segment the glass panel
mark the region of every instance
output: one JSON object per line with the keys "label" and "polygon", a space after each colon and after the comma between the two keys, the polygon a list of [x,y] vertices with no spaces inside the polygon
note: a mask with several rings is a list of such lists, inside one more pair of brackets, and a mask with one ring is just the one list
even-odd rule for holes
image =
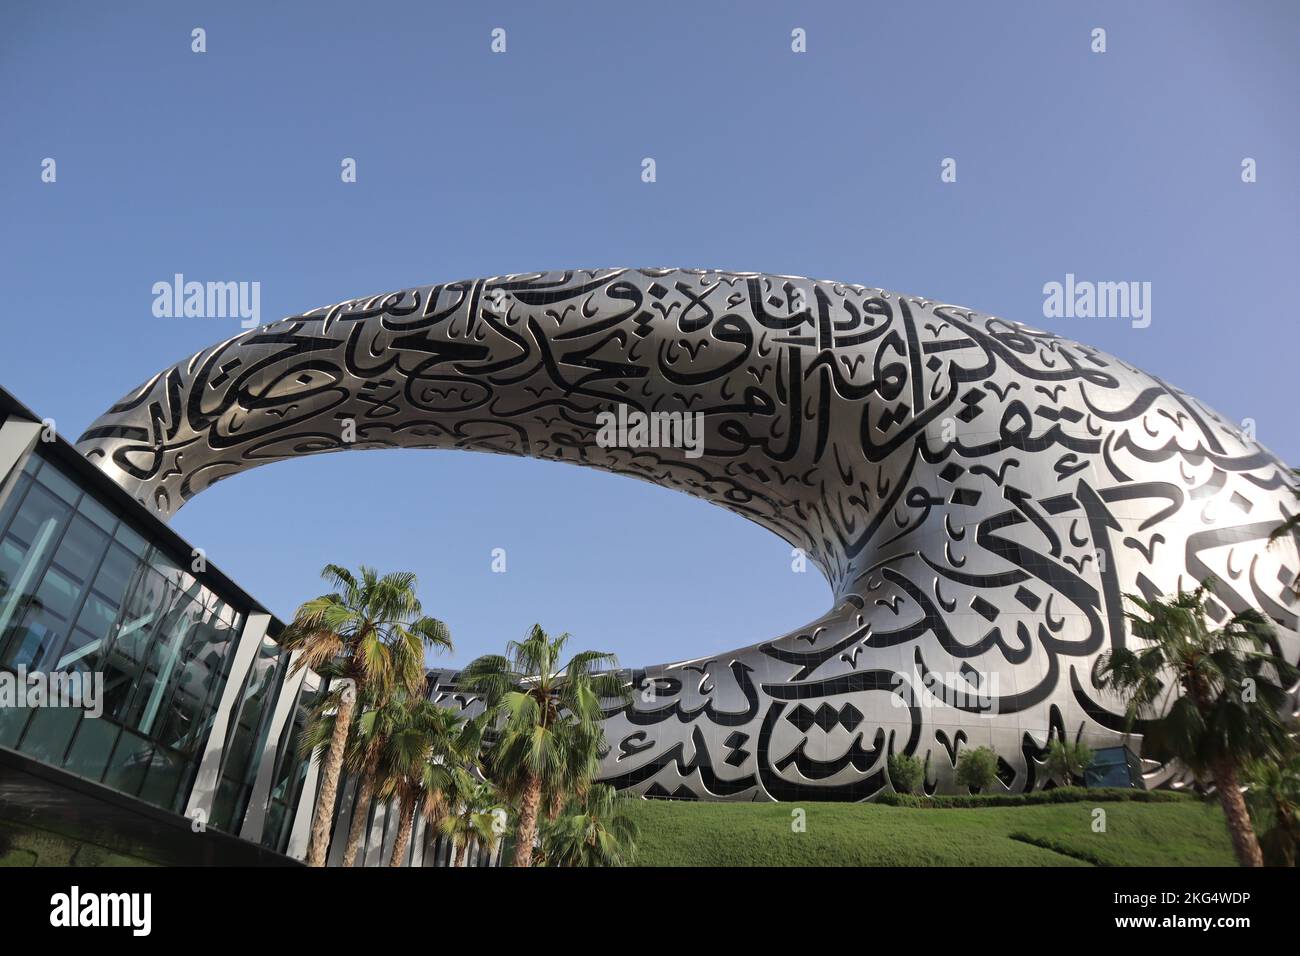
{"label": "glass panel", "polygon": [[77,621],[77,626],[98,638],[102,639],[108,636],[118,616],[118,605],[92,592],[87,597]]}
{"label": "glass panel", "polygon": [[168,584],[178,588],[186,588],[193,580],[171,557],[157,548],[152,548],[149,557],[149,563]]}
{"label": "glass panel", "polygon": [[278,755],[278,764],[271,792],[272,808],[280,806],[284,815],[281,831],[274,843],[269,842],[270,831],[264,831],[264,845],[273,847],[282,853],[287,847],[292,818],[289,808],[297,808],[310,763],[310,756],[304,757],[299,755],[298,747],[300,737],[307,723],[320,692],[303,689],[295,706],[293,719],[286,728],[281,740]]}
{"label": "glass panel", "polygon": [[83,496],[78,505],[77,510],[104,531],[111,534],[117,525],[117,517],[107,508],[87,494]]}
{"label": "glass panel", "polygon": [[69,504],[75,504],[82,493],[73,481],[47,462],[45,467],[41,470],[38,479],[39,483],[49,489]]}
{"label": "glass panel", "polygon": [[218,829],[229,832],[234,832],[229,820],[234,813],[236,804],[240,802],[242,788],[236,782],[226,779],[219,784],[214,796],[212,812],[209,823]]}
{"label": "glass panel", "polygon": [[16,749],[18,740],[32,711],[30,709],[10,706],[0,707],[0,746]]}
{"label": "glass panel", "polygon": [[233,659],[238,633],[220,620],[209,617],[190,630],[182,659],[184,665],[173,696],[166,722],[160,731],[160,739],[181,750],[197,753],[205,743],[219,699]]}
{"label": "glass panel", "polygon": [[[205,608],[194,595],[176,594],[172,607],[158,631],[158,638],[153,645],[148,663],[148,672],[153,678],[148,698],[142,701],[138,727],[142,733],[152,733],[158,719],[159,710],[170,698],[184,671],[177,668],[187,635],[197,619],[202,618]],[[186,700],[183,694],[179,702]]]}
{"label": "glass panel", "polygon": [[243,817],[269,733],[276,698],[284,675],[280,645],[269,638],[264,638],[234,709],[234,715],[228,735],[222,778],[244,784],[240,799],[232,808],[233,820],[214,822],[219,828],[227,828]]}
{"label": "glass panel", "polygon": [[[0,706],[0,746],[15,746],[48,763],[65,766],[71,771],[167,808],[183,801],[233,660],[244,615],[201,585],[186,568],[186,555],[178,562],[118,517],[112,508],[81,490],[80,482],[37,455],[31,456],[0,511],[0,663],[69,671],[101,671],[104,678],[103,718],[88,720],[75,708],[22,711]],[[228,817],[239,818],[250,789],[284,667],[279,647],[268,640],[232,719],[228,779],[220,780],[219,792]]]}
{"label": "glass panel", "polygon": [[75,628],[62,650],[54,671],[93,671],[101,655],[103,641],[101,637],[85,631],[79,628]]}
{"label": "glass panel", "polygon": [[113,600],[120,602],[130,587],[140,559],[115,542],[110,546],[94,582],[94,588],[101,594]]}
{"label": "glass panel", "polygon": [[14,516],[9,531],[21,544],[29,547],[40,539],[47,523],[53,521],[56,527],[60,528],[71,512],[70,508],[59,500],[43,487],[37,484],[30,489],[21,507]]}
{"label": "glass panel", "polygon": [[4,598],[0,606],[0,662],[27,663],[32,660],[31,654],[42,644],[44,634],[39,634],[34,638],[23,632],[23,617],[35,600],[42,572],[70,513],[69,509],[41,487],[33,486],[26,497],[23,507],[16,512],[5,540],[6,563],[9,567]]}
{"label": "glass panel", "polygon": [[154,805],[167,809],[174,809],[173,805],[176,800],[178,790],[185,768],[185,762],[181,755],[159,746],[154,751],[144,785],[139,794],[140,798]]}
{"label": "glass panel", "polygon": [[79,584],[87,583],[98,565],[108,541],[108,536],[84,517],[77,515],[72,520],[55,554],[55,563]]}
{"label": "glass panel", "polygon": [[74,581],[58,568],[50,567],[46,572],[42,581],[36,592],[36,596],[42,609],[55,616],[61,621],[66,622],[71,618],[79,597],[80,589]]}
{"label": "glass panel", "polygon": [[123,522],[114,534],[114,539],[130,551],[139,557],[143,557],[148,548],[146,539]]}
{"label": "glass panel", "polygon": [[153,748],[149,742],[126,730],[123,730],[110,760],[103,782],[110,787],[131,795],[137,793],[148,768]]}
{"label": "glass panel", "polygon": [[284,804],[277,801],[272,803],[267,812],[261,844],[269,848],[278,849],[281,839],[281,830],[287,821],[287,809]]}
{"label": "glass panel", "polygon": [[0,542],[0,600],[5,597],[13,583],[17,580],[27,548],[11,536],[5,536]]}
{"label": "glass panel", "polygon": [[35,670],[42,659],[56,650],[63,643],[67,622],[41,609],[35,598],[27,610],[11,629],[2,663],[16,667],[25,666],[30,670]]}
{"label": "glass panel", "polygon": [[107,720],[85,718],[81,722],[64,768],[71,772],[98,782],[101,777],[120,731],[119,726]]}
{"label": "glass panel", "polygon": [[227,624],[233,626],[238,627],[239,623],[239,614],[232,606],[222,601],[217,601],[218,617]]}
{"label": "glass panel", "polygon": [[[161,579],[152,571],[141,569],[123,607],[109,653],[104,664],[106,692],[106,715],[134,726],[132,712],[133,702],[151,689],[153,681],[144,674],[150,646],[167,598],[167,589]],[[149,687],[141,687],[147,678]]]}
{"label": "glass panel", "polygon": [[19,748],[24,754],[58,767],[63,765],[64,756],[83,713],[79,708],[68,707],[34,707],[34,713]]}
{"label": "glass panel", "polygon": [[[11,492],[5,500],[3,506],[0,510],[0,532],[4,531],[8,526],[14,514],[21,505],[27,491],[32,482],[26,474],[21,474],[15,484]],[[0,492],[4,486],[4,481],[0,479]]]}

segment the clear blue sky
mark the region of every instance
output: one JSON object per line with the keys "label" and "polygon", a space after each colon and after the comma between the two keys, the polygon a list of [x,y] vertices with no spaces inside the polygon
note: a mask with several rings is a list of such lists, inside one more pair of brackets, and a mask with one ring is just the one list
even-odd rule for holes
{"label": "clear blue sky", "polygon": [[[189,279],[260,281],[263,321],[354,296],[459,277],[570,267],[677,265],[800,274],[885,286],[1020,319],[1092,343],[1187,389],[1233,419],[1255,418],[1260,441],[1297,463],[1295,371],[1300,274],[1300,8],[1295,2],[609,3],[4,3],[0,9],[0,382],[74,439],[111,402],[162,367],[238,330],[235,320],[154,318],[150,286],[182,271]],[[825,611],[830,591],[815,573],[792,574],[786,544],[725,511],[648,484],[556,464],[447,452],[393,451],[326,456],[266,467],[217,486],[178,514],[174,526],[281,616],[320,589],[315,575],[324,561],[416,570],[428,607],[452,625],[456,664],[498,647],[536,620],[636,666],[722,650],[778,635]],[[1152,282],[1153,324],[1139,331],[1123,320],[1042,319],[1043,284],[1069,274],[1088,280]],[[491,548],[507,548],[508,573],[490,573]],[[340,182],[341,158],[357,159],[358,183]],[[1107,29],[1107,53],[1089,52],[1092,27]],[[807,30],[808,53],[790,52],[792,28]],[[507,53],[490,53],[492,28],[507,30]],[[957,159],[957,183],[939,182],[944,157]],[[192,28],[206,29],[208,53],[191,53]],[[1258,182],[1241,182],[1242,158],[1257,160]],[[57,160],[57,183],[40,182],[43,158]],[[642,158],[656,159],[658,182],[641,182]]]}

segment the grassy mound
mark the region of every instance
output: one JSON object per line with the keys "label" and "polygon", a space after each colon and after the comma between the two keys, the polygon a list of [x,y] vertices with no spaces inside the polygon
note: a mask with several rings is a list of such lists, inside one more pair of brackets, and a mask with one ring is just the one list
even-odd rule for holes
{"label": "grassy mound", "polygon": [[[638,863],[649,866],[1183,866],[1232,866],[1235,858],[1219,807],[1192,799],[1122,800],[1111,799],[1006,806],[986,805],[957,808],[918,808],[877,804],[705,803],[669,801],[633,801],[630,811],[641,827]],[[1105,832],[1093,832],[1094,811],[1104,810]],[[804,812],[804,832],[795,832],[796,810]]]}

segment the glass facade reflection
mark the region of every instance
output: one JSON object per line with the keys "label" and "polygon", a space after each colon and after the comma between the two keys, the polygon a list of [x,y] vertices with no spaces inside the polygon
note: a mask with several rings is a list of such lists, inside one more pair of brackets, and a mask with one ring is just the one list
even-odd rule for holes
{"label": "glass facade reflection", "polygon": [[298,741],[307,724],[311,711],[319,697],[319,691],[303,690],[295,704],[293,719],[286,724],[277,752],[279,758],[271,790],[262,845],[280,852],[286,852],[295,809],[299,804],[310,766],[310,758],[299,754]]}
{"label": "glass facade reflection", "polygon": [[0,510],[0,667],[31,672],[77,671],[103,674],[103,716],[94,719],[78,708],[0,708],[0,744],[165,809],[181,812],[233,660],[242,616],[233,606],[190,574],[52,462],[35,453],[29,457]]}
{"label": "glass facade reflection", "polygon": [[272,703],[278,695],[287,665],[287,657],[274,640],[265,636],[235,703],[228,732],[223,771],[217,790],[210,823],[223,830],[235,830],[246,813],[260,763],[259,757],[265,748],[273,715]]}

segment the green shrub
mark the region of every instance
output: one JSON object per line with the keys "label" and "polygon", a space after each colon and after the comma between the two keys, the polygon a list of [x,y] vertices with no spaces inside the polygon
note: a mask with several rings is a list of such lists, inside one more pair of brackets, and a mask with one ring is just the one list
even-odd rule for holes
{"label": "green shrub", "polygon": [[958,759],[956,770],[956,779],[958,783],[979,791],[992,784],[996,778],[997,764],[997,754],[991,747],[983,746],[964,752]]}
{"label": "green shrub", "polygon": [[1048,776],[1067,785],[1082,780],[1086,769],[1092,763],[1093,753],[1088,746],[1080,742],[1072,743],[1055,738],[1050,741],[1045,767]]}
{"label": "green shrub", "polygon": [[924,775],[924,770],[922,762],[914,756],[899,753],[890,755],[887,762],[889,778],[894,790],[901,794],[915,794],[921,787]]}

